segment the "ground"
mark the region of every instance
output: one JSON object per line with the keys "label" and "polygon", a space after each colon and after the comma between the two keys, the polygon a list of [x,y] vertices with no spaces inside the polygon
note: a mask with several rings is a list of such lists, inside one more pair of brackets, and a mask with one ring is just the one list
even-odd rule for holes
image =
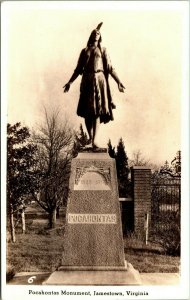
{"label": "ground", "polygon": [[[12,243],[9,237],[7,243],[7,272],[9,275],[21,272],[53,272],[61,265],[61,256],[63,248],[64,220],[62,213],[57,221],[56,229],[51,230],[47,229],[47,216],[42,211],[37,214],[39,215],[31,214],[26,217],[26,233],[22,234],[19,226],[16,231],[16,243]],[[179,273],[180,257],[169,256],[164,254],[163,249],[158,245],[152,244],[149,242],[146,246],[143,241],[137,240],[135,236],[131,235],[132,236],[124,238],[125,254],[126,260],[132,264],[134,268],[138,270],[141,273]]]}
{"label": "ground", "polygon": [[[32,214],[26,216],[26,233],[22,235],[20,228],[17,228],[16,239],[16,243],[11,242],[10,238],[8,238],[7,247],[7,270],[9,274],[12,274],[20,272],[51,272],[56,270],[61,264],[61,255],[63,247],[64,223],[64,218],[62,214],[58,220],[56,229],[51,230],[47,229],[47,216],[42,212],[37,215]],[[125,252],[125,259],[132,264],[134,268],[143,273],[179,273],[180,257],[176,257],[165,255],[160,247],[157,245],[149,243],[146,245],[141,241],[133,236],[124,238]]]}

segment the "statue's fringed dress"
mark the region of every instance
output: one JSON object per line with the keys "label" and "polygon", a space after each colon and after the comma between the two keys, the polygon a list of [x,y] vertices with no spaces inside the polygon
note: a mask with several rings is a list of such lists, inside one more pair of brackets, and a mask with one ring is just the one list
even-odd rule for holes
{"label": "statue's fringed dress", "polygon": [[97,116],[100,117],[100,121],[105,123],[109,121],[110,119],[111,114],[108,101],[107,89],[107,85],[105,77],[103,72],[99,72],[97,73],[90,73],[84,74],[82,79],[80,91],[80,95],[77,113],[80,116],[84,117],[89,116],[93,117]]}
{"label": "statue's fringed dress", "polygon": [[77,111],[77,115],[86,118],[91,118],[100,117],[100,122],[106,123],[113,119],[112,107],[111,105],[112,101],[108,79],[109,74],[117,76],[113,68],[112,68],[110,60],[108,56],[105,48],[94,47],[88,47],[83,49],[80,55],[77,66],[75,72],[82,75],[82,79],[80,89],[80,96]]}

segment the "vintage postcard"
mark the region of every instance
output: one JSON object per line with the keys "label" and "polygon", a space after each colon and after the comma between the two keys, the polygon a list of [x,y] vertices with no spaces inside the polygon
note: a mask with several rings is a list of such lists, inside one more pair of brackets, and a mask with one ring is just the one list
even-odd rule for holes
{"label": "vintage postcard", "polygon": [[1,3],[2,21],[1,25],[2,48],[1,97],[2,101],[1,124],[2,151],[1,156],[1,206],[2,210],[1,219],[1,273],[2,299],[48,299],[97,299],[189,299],[189,114],[189,47],[189,1],[5,1]]}

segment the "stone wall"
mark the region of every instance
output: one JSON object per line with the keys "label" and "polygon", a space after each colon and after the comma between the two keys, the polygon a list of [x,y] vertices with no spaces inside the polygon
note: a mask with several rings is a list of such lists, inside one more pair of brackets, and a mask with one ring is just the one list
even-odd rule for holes
{"label": "stone wall", "polygon": [[133,184],[133,188],[134,210],[134,232],[138,234],[142,234],[144,236],[145,232],[146,222],[147,213],[148,214],[149,222],[149,227],[150,229],[151,205],[151,169],[147,167],[141,166],[135,166],[131,168],[131,179]]}

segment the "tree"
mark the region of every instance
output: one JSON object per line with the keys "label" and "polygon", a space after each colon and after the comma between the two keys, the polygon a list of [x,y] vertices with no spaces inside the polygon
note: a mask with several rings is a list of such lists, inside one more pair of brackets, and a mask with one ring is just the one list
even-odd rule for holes
{"label": "tree", "polygon": [[171,164],[166,160],[164,165],[160,167],[160,174],[167,176],[176,177],[181,177],[181,151],[177,151],[176,156],[174,158],[171,162]]}
{"label": "tree", "polygon": [[45,108],[45,119],[44,123],[40,126],[39,130],[33,133],[33,139],[37,146],[38,169],[41,170],[41,176],[39,184],[39,193],[34,193],[33,195],[35,199],[42,208],[48,213],[49,221],[49,227],[54,229],[56,222],[56,211],[63,202],[66,201],[68,192],[68,183],[70,171],[70,164],[72,156],[73,138],[73,134],[71,129],[68,124],[67,119],[62,122],[59,118],[59,111],[55,111],[51,113],[47,113]]}
{"label": "tree", "polygon": [[151,174],[152,180],[154,180],[158,177],[160,166],[156,164],[151,162],[150,160],[145,158],[140,149],[136,149],[132,154],[132,159],[129,159],[129,164],[130,168],[134,166],[145,166],[151,169]]}
{"label": "tree", "polygon": [[129,163],[130,167],[135,166],[150,166],[150,160],[147,160],[143,155],[141,151],[142,150],[137,149],[139,150],[135,150],[132,154],[132,159],[129,160]]}
{"label": "tree", "polygon": [[[22,219],[24,222],[24,210],[26,203],[26,196],[30,194],[36,187],[36,175],[32,167],[36,164],[35,156],[36,150],[36,146],[29,141],[30,135],[28,127],[21,127],[21,123],[17,123],[13,125],[9,124],[7,126],[7,208],[8,216],[10,219],[10,224],[12,241],[15,242],[16,241],[15,232],[15,226],[14,217],[16,213],[21,209]],[[25,225],[23,222],[23,231],[25,231]]]}
{"label": "tree", "polygon": [[174,158],[171,162],[172,170],[175,175],[181,177],[181,152],[182,151],[178,150],[175,157]]}
{"label": "tree", "polygon": [[124,143],[121,137],[120,139],[117,148],[116,157],[115,155],[116,160],[117,176],[118,180],[119,192],[120,197],[126,197],[129,191],[128,190],[128,182],[129,184],[128,176],[129,172],[128,163],[128,159],[125,149]]}
{"label": "tree", "polygon": [[115,158],[116,156],[115,149],[116,148],[112,146],[110,138],[107,145],[108,145],[108,154],[109,154],[111,158]]}
{"label": "tree", "polygon": [[73,148],[73,157],[76,157],[78,153],[82,148],[86,146],[88,142],[88,138],[86,133],[84,132],[82,124],[80,124],[80,126],[79,131],[75,133]]}

